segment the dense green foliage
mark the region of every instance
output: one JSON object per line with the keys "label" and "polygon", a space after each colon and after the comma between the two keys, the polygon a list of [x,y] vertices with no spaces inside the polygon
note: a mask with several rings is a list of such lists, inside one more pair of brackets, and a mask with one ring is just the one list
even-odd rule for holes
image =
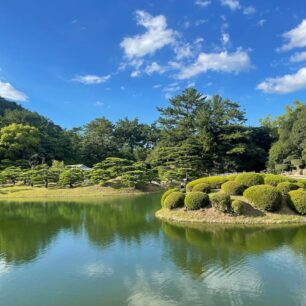
{"label": "dense green foliage", "polygon": [[208,193],[210,193],[211,189],[210,185],[207,183],[200,183],[196,185],[195,185],[192,189],[193,192],[198,191]]}
{"label": "dense green foliage", "polygon": [[180,207],[183,207],[184,205],[185,194],[181,192],[172,192],[166,197],[163,203],[163,207],[165,208],[172,209]]}
{"label": "dense green foliage", "polygon": [[300,189],[296,190],[294,190],[289,192],[289,202],[290,204],[295,210],[297,212],[300,214],[305,215],[306,213],[306,190]]}
{"label": "dense green foliage", "polygon": [[243,193],[244,189],[244,185],[241,184],[235,181],[229,181],[222,184],[221,188],[223,192],[229,195],[241,195]]}
{"label": "dense green foliage", "polygon": [[198,179],[195,180],[188,183],[187,186],[187,191],[192,191],[194,186],[195,186],[202,183],[208,184],[212,189],[220,188],[222,184],[229,180],[227,176],[209,176],[211,177],[206,177]]}
{"label": "dense green foliage", "polygon": [[264,184],[264,180],[262,176],[262,175],[255,173],[243,173],[236,176],[235,181],[246,187],[250,187],[256,185]]}
{"label": "dense green foliage", "polygon": [[210,199],[210,200],[213,207],[222,212],[229,212],[231,208],[231,200],[230,196],[222,192],[218,192],[213,194],[212,195]]}
{"label": "dense green foliage", "polygon": [[306,106],[304,103],[296,102],[294,107],[287,107],[286,112],[283,116],[278,117],[272,124],[277,131],[278,140],[273,145],[270,150],[269,157],[269,167],[277,171],[288,170],[293,166],[304,166],[306,162]]}
{"label": "dense green foliage", "polygon": [[195,210],[208,206],[210,201],[208,196],[206,193],[199,191],[194,191],[186,194],[184,204],[185,202],[185,207],[190,210]]}
{"label": "dense green foliage", "polygon": [[178,192],[180,190],[177,188],[173,188],[171,189],[170,189],[164,192],[161,198],[161,206],[163,207],[165,199],[167,198],[167,196],[174,192]]}
{"label": "dense green foliage", "polygon": [[232,200],[231,206],[234,213],[238,215],[241,215],[245,213],[245,203],[242,201],[238,200],[234,200],[233,202]]}
{"label": "dense green foliage", "polygon": [[72,188],[75,184],[82,183],[84,180],[84,173],[82,170],[75,168],[71,168],[73,169],[69,169],[65,170],[60,174],[59,181],[62,186],[67,186],[67,185]]}
{"label": "dense green foliage", "polygon": [[295,180],[288,177],[283,176],[279,175],[270,174],[266,174],[264,178],[264,183],[269,185],[276,186],[280,183],[283,182],[295,182]]}
{"label": "dense green foliage", "polygon": [[274,211],[280,208],[282,201],[282,197],[281,193],[276,189],[278,188],[268,185],[258,185],[250,187],[244,191],[243,196],[256,208],[269,211]]}
{"label": "dense green foliage", "polygon": [[277,185],[277,190],[283,194],[283,195],[287,195],[289,191],[295,190],[299,188],[299,186],[297,184],[289,182],[282,182]]}

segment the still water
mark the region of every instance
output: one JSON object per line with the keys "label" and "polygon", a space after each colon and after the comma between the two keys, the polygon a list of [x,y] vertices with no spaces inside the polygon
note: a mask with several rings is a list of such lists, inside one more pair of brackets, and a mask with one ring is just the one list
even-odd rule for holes
{"label": "still water", "polygon": [[67,306],[116,305],[268,305],[306,305],[306,226],[265,227],[206,226],[199,228],[178,227],[161,222],[154,217],[154,213],[159,207],[159,195],[112,197],[81,203],[0,203],[0,306],[36,306],[63,305]]}

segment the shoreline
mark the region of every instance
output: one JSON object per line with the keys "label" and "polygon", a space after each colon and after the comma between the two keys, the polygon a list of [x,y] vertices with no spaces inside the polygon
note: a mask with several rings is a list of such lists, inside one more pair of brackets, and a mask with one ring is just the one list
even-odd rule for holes
{"label": "shoreline", "polygon": [[278,213],[262,212],[263,215],[261,216],[239,215],[241,216],[228,215],[218,211],[213,208],[207,208],[199,210],[193,211],[185,211],[184,208],[181,208],[170,210],[162,208],[155,213],[155,216],[159,219],[163,221],[172,222],[180,224],[195,224],[199,225],[212,224],[255,225],[289,224],[306,224],[306,216],[302,216],[294,213],[289,213],[286,211],[281,211]]}

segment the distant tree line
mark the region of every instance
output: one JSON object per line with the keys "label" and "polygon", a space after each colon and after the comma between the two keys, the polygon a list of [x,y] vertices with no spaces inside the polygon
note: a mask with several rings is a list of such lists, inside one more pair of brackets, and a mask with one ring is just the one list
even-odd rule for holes
{"label": "distant tree line", "polygon": [[[90,182],[106,182],[119,176],[131,186],[138,180],[177,181],[186,176],[193,178],[215,173],[249,171],[261,171],[268,167],[273,171],[282,171],[290,167],[292,163],[304,165],[306,158],[306,104],[297,102],[293,108],[288,107],[285,114],[273,121],[268,117],[262,120],[260,126],[256,127],[247,126],[244,112],[238,104],[218,95],[208,98],[193,88],[189,88],[170,100],[167,107],[159,108],[159,118],[152,124],[140,123],[138,119],[122,119],[114,123],[104,117],[95,119],[84,126],[67,130],[55,124],[50,120],[15,103],[7,101],[0,97],[0,168],[8,173],[1,177],[8,178],[10,172],[20,169],[26,183],[30,176],[35,181],[32,171],[40,171],[38,176],[45,179],[44,183],[47,187],[49,181],[60,180],[70,185],[71,180],[63,175],[67,169],[55,171],[51,161],[62,161],[66,164],[84,164],[92,168]],[[110,163],[116,164],[112,169]]]}

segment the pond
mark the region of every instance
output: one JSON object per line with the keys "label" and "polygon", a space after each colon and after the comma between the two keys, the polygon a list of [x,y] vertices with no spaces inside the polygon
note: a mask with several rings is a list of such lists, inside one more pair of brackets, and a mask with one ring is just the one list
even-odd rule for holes
{"label": "pond", "polygon": [[147,195],[143,196],[109,197],[86,202],[0,203],[0,305],[10,306],[89,305],[235,305],[306,305],[306,226],[249,227],[212,225],[199,228],[181,227],[164,223],[155,218],[154,213],[159,207],[160,195]]}

